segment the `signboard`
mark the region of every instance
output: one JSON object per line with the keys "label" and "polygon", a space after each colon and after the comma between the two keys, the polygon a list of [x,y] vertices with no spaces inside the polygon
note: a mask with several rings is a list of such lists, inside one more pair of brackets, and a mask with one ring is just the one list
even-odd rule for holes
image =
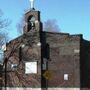
{"label": "signboard", "polygon": [[47,59],[45,57],[43,60],[43,65],[42,63],[43,67],[42,69],[45,70],[47,69]]}
{"label": "signboard", "polygon": [[25,65],[25,74],[37,74],[37,62],[26,62]]}
{"label": "signboard", "polygon": [[50,71],[46,70],[48,71],[45,71],[44,75],[43,73],[43,77],[47,80],[49,80],[51,78],[51,74]]}

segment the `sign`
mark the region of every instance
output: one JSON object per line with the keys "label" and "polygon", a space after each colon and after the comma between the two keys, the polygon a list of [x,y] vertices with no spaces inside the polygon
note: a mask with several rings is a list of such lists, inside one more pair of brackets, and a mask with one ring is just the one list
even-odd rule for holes
{"label": "sign", "polygon": [[68,74],[64,74],[64,80],[68,80]]}
{"label": "sign", "polygon": [[42,69],[45,70],[47,69],[47,59],[45,57],[43,60],[43,65],[42,63],[43,67]]}
{"label": "sign", "polygon": [[49,72],[48,70],[44,72],[43,77],[48,80],[52,77],[51,76],[50,70]]}
{"label": "sign", "polygon": [[26,62],[25,65],[25,74],[37,74],[37,62]]}

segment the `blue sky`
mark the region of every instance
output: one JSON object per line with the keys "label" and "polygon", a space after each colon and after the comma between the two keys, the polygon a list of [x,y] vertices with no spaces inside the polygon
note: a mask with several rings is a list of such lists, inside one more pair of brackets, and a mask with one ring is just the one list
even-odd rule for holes
{"label": "blue sky", "polygon": [[[42,22],[43,22],[49,19],[56,19],[59,26],[61,30],[61,32],[63,32],[73,34],[83,34],[84,39],[90,40],[90,0],[35,0],[35,6],[36,10],[40,10],[41,12],[41,18]],[[18,34],[16,28],[16,24],[20,22],[20,20],[24,14],[26,10],[30,8],[30,5],[29,0],[0,0],[1,1],[0,3],[0,7],[4,13],[4,17],[9,18],[12,22],[9,28],[9,35],[12,39],[18,36]]]}

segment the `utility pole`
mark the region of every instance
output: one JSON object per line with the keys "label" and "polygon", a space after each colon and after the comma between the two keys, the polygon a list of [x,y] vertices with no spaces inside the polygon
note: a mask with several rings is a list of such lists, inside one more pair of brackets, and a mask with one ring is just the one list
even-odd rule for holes
{"label": "utility pole", "polygon": [[48,80],[46,78],[45,74],[48,70],[48,60],[49,54],[47,53],[49,53],[47,49],[48,49],[47,46],[48,48],[48,44],[46,42],[46,37],[45,32],[44,34],[42,30],[41,33],[41,38],[40,36],[41,44],[41,86],[42,90],[48,90]]}

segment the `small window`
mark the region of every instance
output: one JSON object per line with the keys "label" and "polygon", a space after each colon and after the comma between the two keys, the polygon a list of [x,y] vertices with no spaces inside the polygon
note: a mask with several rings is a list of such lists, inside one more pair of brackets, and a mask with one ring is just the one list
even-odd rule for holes
{"label": "small window", "polygon": [[37,62],[26,62],[25,65],[25,74],[37,74]]}

